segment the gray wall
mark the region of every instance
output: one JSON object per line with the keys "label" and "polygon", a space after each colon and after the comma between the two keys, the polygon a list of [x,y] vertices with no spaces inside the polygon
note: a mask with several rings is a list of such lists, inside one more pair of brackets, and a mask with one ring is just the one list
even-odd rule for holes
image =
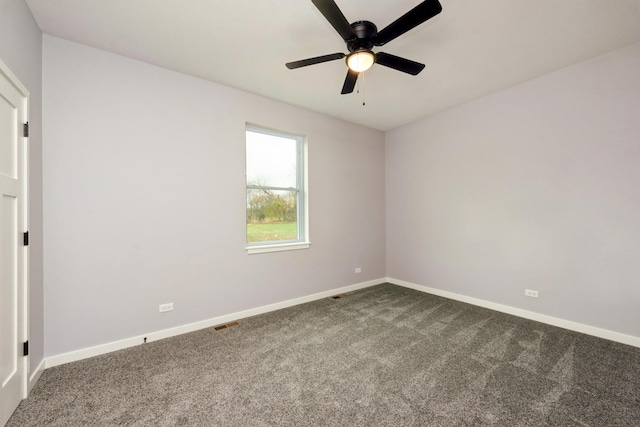
{"label": "gray wall", "polygon": [[42,144],[41,117],[42,91],[41,86],[42,78],[42,38],[41,33],[25,2],[12,0],[0,0],[0,58],[8,66],[30,93],[29,119],[31,127],[29,142],[29,183],[30,189],[29,202],[30,248],[29,273],[30,277],[29,300],[30,354],[30,373],[34,371],[42,361],[44,357],[43,287],[43,237],[42,217],[43,213],[42,194]]}
{"label": "gray wall", "polygon": [[[385,277],[384,192],[384,137],[382,133],[230,88],[177,73],[53,37],[44,36],[44,196],[45,200],[46,356],[50,356],[349,285]],[[308,136],[311,249],[247,256],[245,247],[244,127],[245,121]],[[158,314],[158,304],[174,302],[173,312]],[[354,267],[362,267],[362,274],[354,274]]]}
{"label": "gray wall", "polygon": [[[389,277],[640,337],[640,131],[640,44],[634,44],[386,133],[387,265]],[[539,290],[539,299],[525,298],[524,288]]]}

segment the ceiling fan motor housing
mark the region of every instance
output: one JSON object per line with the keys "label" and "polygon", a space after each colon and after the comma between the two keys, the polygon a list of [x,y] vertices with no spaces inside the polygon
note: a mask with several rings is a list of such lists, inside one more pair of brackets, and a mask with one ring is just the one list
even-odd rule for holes
{"label": "ceiling fan motor housing", "polygon": [[369,21],[358,21],[351,24],[350,25],[353,29],[357,37],[347,41],[347,47],[350,52],[364,51],[362,50],[370,51],[374,45],[372,39],[377,33],[377,29],[376,25]]}

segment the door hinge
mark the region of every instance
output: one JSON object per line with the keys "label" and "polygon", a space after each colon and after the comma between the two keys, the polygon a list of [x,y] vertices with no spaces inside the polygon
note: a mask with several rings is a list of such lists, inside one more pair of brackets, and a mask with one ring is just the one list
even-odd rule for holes
{"label": "door hinge", "polygon": [[23,136],[25,137],[29,137],[29,123],[27,120],[27,122],[23,124]]}
{"label": "door hinge", "polygon": [[28,231],[23,233],[23,244],[24,246],[28,246],[29,244],[29,233]]}
{"label": "door hinge", "polygon": [[28,340],[23,343],[23,356],[28,356],[29,354],[29,342]]}

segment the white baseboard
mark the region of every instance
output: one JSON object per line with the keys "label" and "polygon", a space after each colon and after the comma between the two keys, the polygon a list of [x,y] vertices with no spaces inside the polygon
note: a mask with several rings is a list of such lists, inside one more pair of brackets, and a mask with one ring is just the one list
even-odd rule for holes
{"label": "white baseboard", "polygon": [[44,368],[48,368],[84,359],[143,344],[145,338],[150,342],[187,333],[241,319],[325,298],[342,293],[346,293],[384,283],[387,278],[381,278],[310,295],[230,314],[172,328],[95,346],[57,355],[46,357]]}
{"label": "white baseboard", "polygon": [[390,283],[419,291],[478,306],[535,321],[605,339],[629,345],[636,347],[640,347],[640,337],[632,336],[559,318],[500,304],[480,299],[416,284],[393,278],[387,277],[386,281]]}
{"label": "white baseboard", "polygon": [[43,359],[37,367],[31,374],[29,378],[28,385],[28,392],[29,394],[41,376],[44,371],[46,363],[46,359]]}

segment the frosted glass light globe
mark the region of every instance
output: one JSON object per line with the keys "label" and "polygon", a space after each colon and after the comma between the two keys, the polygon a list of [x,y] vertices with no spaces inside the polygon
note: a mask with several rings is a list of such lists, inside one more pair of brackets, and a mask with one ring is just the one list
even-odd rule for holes
{"label": "frosted glass light globe", "polygon": [[373,65],[375,61],[375,57],[373,53],[369,51],[361,51],[350,54],[347,58],[347,64],[350,69],[357,72],[362,72],[368,70]]}

